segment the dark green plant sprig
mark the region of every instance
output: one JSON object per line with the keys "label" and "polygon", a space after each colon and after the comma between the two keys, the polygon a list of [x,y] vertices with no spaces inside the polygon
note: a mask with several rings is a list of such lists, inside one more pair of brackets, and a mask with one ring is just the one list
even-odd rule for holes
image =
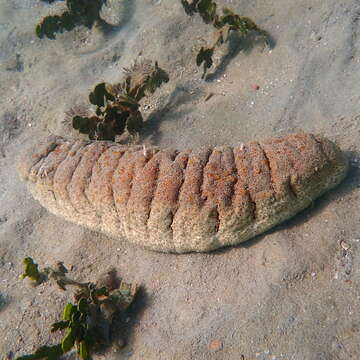
{"label": "dark green plant sprig", "polygon": [[66,285],[72,285],[80,287],[87,287],[89,283],[80,283],[66,277],[67,270],[62,262],[58,262],[55,269],[49,267],[45,268],[40,272],[37,265],[30,256],[23,259],[23,268],[24,266],[23,274],[19,275],[20,279],[28,278],[34,282],[34,285],[38,285],[43,282],[49,280],[54,280],[59,287],[63,290],[66,290]]}
{"label": "dark green plant sprig", "polygon": [[43,346],[36,350],[34,354],[21,356],[21,357],[16,358],[16,360],[37,360],[41,359],[50,360],[58,360],[63,353],[61,346],[61,344],[56,344],[58,345],[50,346]]}
{"label": "dark green plant sprig", "polygon": [[223,13],[221,17],[216,13],[217,5],[213,0],[180,0],[186,13],[191,16],[196,13],[198,13],[206,24],[211,24],[216,28],[215,39],[213,43],[206,47],[201,47],[196,59],[197,66],[201,66],[203,63],[203,71],[202,78],[204,78],[208,69],[213,65],[213,56],[215,48],[228,41],[229,35],[231,31],[238,31],[242,36],[246,36],[252,31],[256,32],[269,46],[269,40],[270,38],[267,32],[259,28],[251,19],[237,15],[231,10],[227,8],[223,8]]}
{"label": "dark green plant sprig", "polygon": [[[96,23],[104,23],[104,20],[100,16],[100,12],[103,5],[108,0],[65,0],[66,2],[67,10],[60,15],[46,16],[41,23],[36,26],[36,34],[39,38],[43,38],[45,36],[50,39],[56,39],[56,33],[60,33],[74,29],[76,26],[83,25],[90,28]],[[50,3],[54,2],[54,0],[41,0]]]}
{"label": "dark green plant sprig", "polygon": [[89,102],[96,106],[95,114],[91,116],[87,115],[75,115],[72,119],[72,124],[73,128],[81,133],[88,135],[91,140],[107,140],[114,141],[116,136],[122,134],[126,129],[131,135],[140,132],[143,124],[143,118],[140,109],[140,102],[143,98],[152,94],[165,82],[170,81],[167,73],[159,67],[157,62],[153,65],[151,61],[147,60],[140,63],[136,63],[129,69],[124,69],[126,75],[125,80],[121,83],[114,85],[107,83],[99,83],[89,95]]}
{"label": "dark green plant sprig", "polygon": [[[106,273],[103,279],[98,280],[96,284],[90,282],[83,283],[70,279],[66,276],[67,270],[63,264],[59,262],[55,269],[49,268],[44,269],[44,274],[46,274],[48,279],[54,280],[62,290],[66,290],[67,285],[75,286],[79,289],[75,294],[75,304],[68,302],[64,308],[62,320],[52,324],[51,328],[51,332],[66,331],[60,343],[52,346],[43,346],[36,350],[34,354],[27,355],[16,358],[15,360],[29,360],[36,359],[57,360],[75,347],[79,358],[83,360],[89,360],[91,351],[102,345],[108,343],[109,335],[109,331],[114,315],[121,311],[125,311],[133,301],[137,291],[137,286],[116,279],[116,271],[113,269]],[[30,257],[27,263],[35,264],[37,271],[37,266]]]}

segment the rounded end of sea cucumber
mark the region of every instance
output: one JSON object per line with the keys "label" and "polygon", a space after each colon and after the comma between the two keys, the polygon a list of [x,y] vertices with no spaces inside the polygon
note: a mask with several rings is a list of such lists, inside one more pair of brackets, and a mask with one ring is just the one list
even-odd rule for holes
{"label": "rounded end of sea cucumber", "polygon": [[333,187],[339,184],[346,177],[349,167],[349,160],[345,153],[333,142],[326,138],[321,136],[316,135],[315,138],[320,145],[332,168],[331,175],[328,180],[330,184],[329,183],[329,187]]}
{"label": "rounded end of sea cucumber", "polygon": [[45,157],[58,145],[61,138],[54,135],[50,135],[44,139],[40,142],[34,143],[28,146],[22,151],[18,157],[17,162],[17,169],[19,174],[23,180],[28,181],[30,172],[34,165],[38,163],[41,159]]}

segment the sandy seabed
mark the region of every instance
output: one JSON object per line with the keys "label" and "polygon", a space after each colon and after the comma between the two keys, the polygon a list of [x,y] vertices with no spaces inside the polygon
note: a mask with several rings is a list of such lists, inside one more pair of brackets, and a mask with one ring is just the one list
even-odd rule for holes
{"label": "sandy seabed", "polygon": [[[251,41],[242,41],[235,36],[216,53],[214,66],[205,82],[195,63],[196,52],[212,34],[212,29],[197,16],[187,17],[178,0],[120,1],[112,13],[116,25],[110,32],[81,28],[59,35],[56,40],[38,39],[34,33],[34,26],[54,8],[61,8],[61,2],[51,6],[38,0],[0,0],[0,334],[0,356],[30,353],[42,344],[54,344],[60,337],[49,333],[50,324],[57,319],[70,295],[49,284],[29,289],[19,278],[22,258],[29,255],[44,267],[61,260],[71,271],[69,276],[81,280],[94,280],[111,265],[128,281],[141,284],[144,289],[117,336],[125,338],[128,345],[122,350],[95,355],[93,359],[152,359],[339,360],[360,359],[360,190],[360,5],[358,0],[321,0],[217,1],[254,21],[272,35],[276,45],[271,50]],[[240,143],[301,131],[323,134],[334,141],[348,154],[351,166],[348,177],[341,185],[314,203],[312,207],[274,230],[243,245],[208,254],[175,255],[154,253],[89,231],[51,215],[32,198],[17,174],[15,164],[19,151],[50,133],[71,137],[78,137],[63,113],[74,105],[86,102],[89,91],[100,81],[116,82],[122,80],[122,69],[141,57],[155,60],[170,74],[170,81],[143,103],[146,123],[140,139],[142,143],[181,149]],[[209,345],[215,340],[221,342],[222,349],[214,353]]]}

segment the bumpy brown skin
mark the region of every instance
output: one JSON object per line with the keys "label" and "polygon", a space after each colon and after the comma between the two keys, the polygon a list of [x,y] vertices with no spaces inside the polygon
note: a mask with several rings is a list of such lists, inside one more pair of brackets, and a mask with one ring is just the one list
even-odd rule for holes
{"label": "bumpy brown skin", "polygon": [[233,148],[221,147],[195,152],[191,151],[161,150],[156,148],[128,147],[105,141],[92,142],[70,141],[52,136],[43,144],[26,152],[19,164],[19,172],[28,183],[33,196],[51,212],[68,220],[116,238],[126,238],[130,241],[155,251],[181,253],[193,251],[197,252],[210,251],[220,247],[241,243],[265,231],[291,217],[311,204],[313,200],[342,181],[346,174],[348,165],[347,159],[335,144],[324,138],[308,134],[299,133],[258,143],[253,142]]}

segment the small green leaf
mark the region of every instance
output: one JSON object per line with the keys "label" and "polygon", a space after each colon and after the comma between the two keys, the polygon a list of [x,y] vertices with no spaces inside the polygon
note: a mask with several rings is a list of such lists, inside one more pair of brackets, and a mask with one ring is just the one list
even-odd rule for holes
{"label": "small green leaf", "polygon": [[51,332],[54,332],[58,330],[62,330],[68,327],[69,325],[69,321],[58,321],[60,322],[56,322],[52,324],[51,328]]}
{"label": "small green leaf", "polygon": [[114,96],[107,91],[107,84],[105,83],[100,83],[95,87],[94,91],[90,93],[89,97],[89,101],[93,104],[98,106],[101,107],[105,106],[105,101],[108,100],[113,101],[115,100]]}
{"label": "small green leaf", "polygon": [[82,313],[81,314],[79,318],[79,323],[84,324],[86,324],[88,314]]}
{"label": "small green leaf", "polygon": [[200,50],[199,54],[197,56],[196,60],[197,66],[200,66],[204,61],[204,67],[205,65],[208,69],[209,68],[213,65],[212,57],[214,50],[215,49],[210,48],[206,48],[202,47]]}
{"label": "small green leaf", "polygon": [[73,313],[75,312],[76,308],[77,307],[70,303],[68,303],[65,307],[63,313],[63,320],[65,320],[70,321]]}
{"label": "small green leaf", "polygon": [[72,30],[77,24],[77,20],[75,16],[69,12],[67,11],[65,11],[61,16],[61,23],[63,28],[68,31]]}
{"label": "small green leaf", "polygon": [[200,14],[205,23],[209,23],[214,21],[216,17],[216,3],[215,3],[211,0],[200,0],[199,4],[198,5],[198,10]]}
{"label": "small green leaf", "polygon": [[143,123],[143,119],[141,114],[138,110],[138,112],[134,114],[130,114],[130,115],[128,118],[126,125],[128,131],[133,134],[134,133],[138,133],[142,129]]}
{"label": "small green leaf", "polygon": [[85,331],[85,327],[84,329],[85,324],[81,324],[81,320],[79,315],[79,318],[71,324],[72,335],[77,343],[83,339]]}
{"label": "small green leaf", "polygon": [[70,328],[65,336],[62,341],[61,346],[63,352],[65,353],[71,350],[74,345],[75,341],[75,338],[74,333],[72,328]]}
{"label": "small green leaf", "polygon": [[82,340],[79,345],[79,355],[81,359],[85,360],[89,359],[89,355],[87,343],[86,344],[85,340]]}
{"label": "small green leaf", "polygon": [[31,278],[30,279],[40,283],[43,278],[43,275],[39,272],[38,268],[38,264],[35,263],[32,258],[28,257],[27,257],[23,259],[23,264],[24,270],[23,274],[20,275],[20,278],[23,279],[27,277]]}
{"label": "small green leaf", "polygon": [[79,319],[81,314],[78,310],[76,306],[73,307],[75,308],[71,315],[71,323],[77,325],[79,324]]}
{"label": "small green leaf", "polygon": [[73,119],[72,124],[74,129],[79,131],[81,133],[85,134],[89,134],[95,130],[97,126],[97,123],[100,122],[100,118],[94,116],[90,118],[86,117],[76,116]]}
{"label": "small green leaf", "polygon": [[84,123],[86,123],[87,118],[84,118],[80,116],[75,116],[72,121],[72,125],[74,129],[78,130],[82,127]]}
{"label": "small green leaf", "polygon": [[43,38],[45,36],[49,38],[50,39],[55,39],[55,33],[60,32],[62,29],[61,21],[61,17],[57,15],[53,15],[55,16],[48,16],[44,18],[42,22],[38,25],[36,29],[36,33],[39,38]]}
{"label": "small green leaf", "polygon": [[134,284],[128,284],[122,281],[119,289],[111,292],[110,299],[118,308],[120,310],[126,310],[130,305],[133,301],[137,291],[137,286]]}
{"label": "small green leaf", "polygon": [[35,33],[37,37],[41,39],[42,37],[43,39],[43,36],[41,24],[38,24],[35,29]]}
{"label": "small green leaf", "polygon": [[186,0],[181,0],[181,3],[187,15],[188,15],[192,16],[197,10],[196,6],[199,1],[200,0],[193,0],[192,3],[190,3]]}
{"label": "small green leaf", "polygon": [[200,66],[203,62],[203,73],[202,78],[204,78],[207,71],[212,65],[213,63],[212,56],[214,52],[214,49],[212,48],[203,48],[203,46],[200,50],[199,54],[197,56],[196,60],[197,66]]}
{"label": "small green leaf", "polygon": [[78,303],[78,310],[83,314],[87,314],[89,310],[89,308],[87,300],[85,298],[81,298]]}
{"label": "small green leaf", "polygon": [[102,287],[98,289],[96,288],[94,289],[92,293],[93,295],[98,297],[101,296],[108,296],[108,289],[107,291],[106,287]]}

